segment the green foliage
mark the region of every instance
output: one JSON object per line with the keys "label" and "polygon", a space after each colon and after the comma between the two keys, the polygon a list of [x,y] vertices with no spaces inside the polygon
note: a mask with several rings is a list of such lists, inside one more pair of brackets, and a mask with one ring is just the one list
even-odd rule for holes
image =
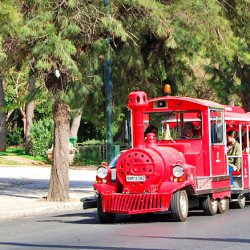
{"label": "green foliage", "polygon": [[40,120],[46,118],[53,120],[52,107],[53,102],[47,97],[48,98],[46,101],[45,97],[46,98],[45,96],[41,97],[40,95],[41,100],[39,100],[39,102],[36,106],[34,113],[34,116],[36,120]]}
{"label": "green foliage", "polygon": [[[217,91],[221,99],[226,103],[242,104],[247,111],[250,111],[250,94],[248,90],[250,77],[250,34],[249,30],[250,24],[250,4],[249,0],[242,0],[238,1],[222,1],[223,11],[223,15],[227,20],[230,25],[230,29],[234,36],[233,40],[235,48],[232,57],[219,61],[211,54],[211,61],[214,62],[207,66],[208,70],[212,75],[210,82]],[[237,102],[240,98],[241,103]]]}
{"label": "green foliage", "polygon": [[22,20],[20,12],[19,12],[16,3],[15,5],[15,1],[10,0],[8,1],[1,1],[0,4],[0,23],[1,29],[0,33],[4,36],[8,36],[11,33],[19,28],[22,23]]}
{"label": "green foliage", "polygon": [[88,121],[89,122],[82,120],[82,122],[81,122],[77,137],[78,142],[82,142],[88,140],[92,140],[96,139],[97,140],[101,140],[105,138],[105,136],[103,136],[103,132],[101,128],[96,126],[96,125]]}
{"label": "green foliage", "polygon": [[7,146],[17,146],[23,144],[24,140],[23,128],[17,127],[17,128],[8,132],[7,137]]}
{"label": "green foliage", "polygon": [[[10,0],[6,1],[1,1],[0,4],[0,28],[1,26],[0,35],[0,69],[1,75],[7,67],[8,70],[7,60],[9,53],[13,48],[9,47],[11,46],[6,46],[6,39],[9,40],[9,44],[13,42],[12,38],[16,35],[18,31],[23,24],[22,20],[22,16],[20,12],[18,6],[20,5],[15,1]],[[13,45],[16,46],[15,42]]]}
{"label": "green foliage", "polygon": [[40,120],[34,123],[31,130],[31,142],[32,146],[31,153],[32,156],[37,156],[46,157],[47,155],[47,150],[52,147],[53,141],[53,133],[54,125],[53,120],[48,118],[44,118],[43,120]]}
{"label": "green foliage", "polygon": [[[249,51],[249,30],[250,24],[249,0],[230,1],[204,0],[185,1],[133,0],[125,0],[109,1],[110,5],[104,8],[103,1],[78,1],[74,0],[64,1],[48,1],[5,1],[1,3],[0,14],[0,23],[3,27],[0,33],[0,41],[10,50],[0,50],[0,58],[11,63],[6,75],[8,92],[7,103],[18,105],[23,105],[26,99],[17,99],[16,84],[19,78],[19,96],[26,96],[27,86],[27,77],[31,64],[39,78],[38,85],[49,88],[49,92],[43,92],[44,99],[49,99],[48,103],[52,103],[52,95],[59,96],[74,109],[83,108],[83,119],[94,124],[104,135],[105,117],[105,90],[103,84],[103,66],[105,59],[109,58],[112,62],[114,133],[119,130],[127,114],[126,104],[128,93],[135,90],[145,90],[150,97],[161,95],[163,82],[171,83],[174,94],[178,94],[227,102],[235,98],[235,94],[247,103],[248,93],[250,56]],[[54,77],[50,83],[58,90],[53,93],[47,84],[49,78],[57,68],[62,73],[65,86],[60,89],[60,84],[56,85]],[[48,114],[50,107],[43,111],[41,103],[37,112],[39,118]],[[7,25],[10,20],[14,23],[8,32]],[[13,19],[10,13],[14,12]]]}
{"label": "green foliage", "polygon": [[113,36],[121,38],[121,41],[126,41],[128,36],[127,32],[125,31],[121,22],[109,16],[105,17],[104,16],[101,20],[104,27],[108,29],[108,32],[110,32],[112,36]]}
{"label": "green foliage", "polygon": [[2,46],[2,38],[0,35],[0,62],[2,62],[5,58],[6,60],[6,54],[5,54],[3,49]]}
{"label": "green foliage", "polygon": [[29,80],[29,70],[30,70],[28,66],[24,66],[18,69],[14,66],[8,70],[4,75],[5,79],[5,99],[8,111],[9,110],[11,110],[22,107],[24,106],[27,99],[28,92],[27,89],[27,83]]}
{"label": "green foliage", "polygon": [[10,147],[9,146],[6,150],[7,155],[25,155],[25,149],[21,147],[16,148]]}

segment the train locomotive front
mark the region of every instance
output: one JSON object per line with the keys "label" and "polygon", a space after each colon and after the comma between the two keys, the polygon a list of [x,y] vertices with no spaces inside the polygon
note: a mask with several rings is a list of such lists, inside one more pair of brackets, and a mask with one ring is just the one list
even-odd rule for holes
{"label": "train locomotive front", "polygon": [[[186,189],[188,186],[193,187],[194,174],[191,167],[186,164],[183,154],[175,149],[168,147],[159,147],[156,143],[155,135],[150,133],[147,136],[145,147],[141,148],[133,148],[128,150],[122,154],[116,164],[116,169],[109,169],[107,165],[100,168],[108,168],[106,171],[105,181],[100,181],[95,184],[95,188],[98,194],[98,213],[100,221],[104,223],[113,222],[115,214],[141,214],[159,212],[171,210],[174,219],[178,221],[183,221],[187,218],[188,210],[188,199]],[[116,178],[112,182],[112,171],[116,171]],[[105,172],[103,169],[99,172]]]}

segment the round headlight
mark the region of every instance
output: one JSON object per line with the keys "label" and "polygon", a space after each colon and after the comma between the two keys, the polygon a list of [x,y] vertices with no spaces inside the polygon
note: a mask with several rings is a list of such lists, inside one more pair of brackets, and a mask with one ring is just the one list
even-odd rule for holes
{"label": "round headlight", "polygon": [[176,165],[173,169],[173,175],[178,178],[182,176],[184,174],[184,170],[183,167],[179,166],[181,165]]}
{"label": "round headlight", "polygon": [[98,177],[104,179],[102,178],[106,178],[108,174],[108,170],[105,168],[101,167],[97,169],[97,175]]}

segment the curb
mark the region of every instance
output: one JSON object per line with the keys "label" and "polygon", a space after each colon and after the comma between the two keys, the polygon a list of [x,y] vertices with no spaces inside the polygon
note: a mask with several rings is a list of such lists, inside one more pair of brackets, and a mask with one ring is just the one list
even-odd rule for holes
{"label": "curb", "polygon": [[83,205],[82,202],[78,201],[79,202],[66,202],[62,203],[58,202],[51,204],[47,204],[44,206],[42,206],[34,208],[21,209],[8,211],[4,211],[0,212],[0,220],[12,219],[17,218],[21,218],[33,216],[43,215],[57,212],[61,212],[73,210],[78,209],[83,209]]}

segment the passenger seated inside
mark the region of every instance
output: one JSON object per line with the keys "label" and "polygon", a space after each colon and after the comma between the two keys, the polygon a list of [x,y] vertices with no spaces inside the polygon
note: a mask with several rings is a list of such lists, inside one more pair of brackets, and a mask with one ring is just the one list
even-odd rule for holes
{"label": "passenger seated inside", "polygon": [[149,133],[151,133],[155,134],[156,138],[158,137],[158,128],[152,125],[151,125],[149,126],[148,126],[144,133],[144,138],[146,138],[146,135]]}
{"label": "passenger seated inside", "polygon": [[232,156],[240,156],[238,157],[228,157],[228,164],[231,184],[232,187],[234,183],[233,179],[232,174],[233,171],[240,171],[241,169],[241,157],[240,159],[241,153],[240,144],[237,142],[236,137],[236,132],[233,130],[227,132],[227,155]]}
{"label": "passenger seated inside", "polygon": [[184,138],[194,138],[194,126],[192,122],[188,122],[184,124],[183,135]]}

